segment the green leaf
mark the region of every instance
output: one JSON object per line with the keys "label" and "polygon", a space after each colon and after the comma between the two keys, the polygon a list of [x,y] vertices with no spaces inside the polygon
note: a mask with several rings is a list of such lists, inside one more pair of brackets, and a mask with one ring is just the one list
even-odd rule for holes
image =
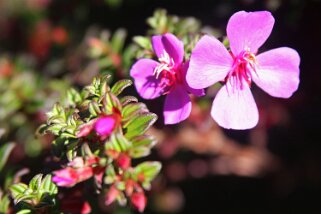
{"label": "green leaf", "polygon": [[69,144],[67,146],[67,153],[66,151],[67,158],[70,162],[71,161],[76,157],[77,153],[76,149],[77,149],[79,145],[78,141],[72,141],[74,142],[69,142]]}
{"label": "green leaf", "polygon": [[32,210],[49,206],[51,207],[55,205],[56,200],[55,198],[58,191],[57,187],[51,180],[51,175],[48,175],[43,178],[43,174],[38,174],[33,177],[29,183],[29,186],[23,183],[14,184],[10,187],[10,191],[13,198],[15,204],[22,203],[19,207],[22,208],[28,208],[32,209]]}
{"label": "green leaf", "polygon": [[40,174],[38,174],[34,176],[29,183],[29,188],[33,191],[37,191],[40,186],[41,186],[42,176],[44,175]]}
{"label": "green leaf", "polygon": [[20,211],[16,213],[19,214],[27,214],[32,213],[32,210],[28,209],[22,209],[24,210],[20,210]]}
{"label": "green leaf", "polygon": [[223,41],[224,46],[227,48],[231,47],[230,46],[230,45],[229,41],[227,37],[225,37]]}
{"label": "green leaf", "polygon": [[106,93],[106,94],[104,98],[104,111],[106,114],[110,114],[114,113],[114,109],[117,109],[121,111],[122,107],[117,97],[111,93]]}
{"label": "green leaf", "polygon": [[80,102],[82,101],[82,97],[81,97],[80,93],[73,88],[72,88],[68,90],[67,93],[67,97],[69,104],[74,105],[75,105]]}
{"label": "green leaf", "polygon": [[143,135],[142,136],[138,136],[131,139],[132,145],[132,149],[130,149],[129,153],[132,158],[137,158],[144,157],[150,154],[150,151],[152,147],[156,144],[156,140],[153,136]]}
{"label": "green leaf", "polygon": [[110,136],[110,140],[105,144],[105,148],[110,150],[114,150],[118,152],[122,152],[127,151],[130,147],[131,149],[131,143],[120,133],[114,133]]}
{"label": "green leaf", "polygon": [[8,210],[10,202],[8,195],[2,195],[1,197],[1,189],[0,192],[0,213],[8,213]]}
{"label": "green leaf", "polygon": [[128,79],[122,79],[124,80],[120,80],[115,83],[111,89],[111,92],[116,96],[117,96],[121,93],[122,93],[123,90],[131,85],[132,85],[132,81]]}
{"label": "green leaf", "polygon": [[22,201],[28,202],[30,200],[36,199],[37,197],[37,195],[35,194],[26,194],[22,195],[18,195],[17,197],[15,197],[14,203],[17,204],[21,202]]}
{"label": "green leaf", "polygon": [[137,44],[142,48],[147,50],[151,50],[152,48],[152,47],[151,43],[150,38],[141,36],[135,36],[134,38],[133,36],[133,41]]}
{"label": "green leaf", "polygon": [[52,182],[52,177],[49,173],[48,175],[46,175],[41,184],[40,189],[46,192],[50,193],[50,195],[56,194],[58,193],[58,189],[56,185]]}
{"label": "green leaf", "polygon": [[124,125],[124,128],[127,128],[127,133],[124,135],[129,139],[130,139],[136,136],[141,135],[145,133],[149,127],[153,125],[157,119],[157,115],[153,113],[145,113],[139,115],[132,120],[131,119],[130,123]]}
{"label": "green leaf", "polygon": [[121,53],[121,51],[123,48],[127,34],[126,30],[124,29],[118,29],[113,35],[111,42],[111,46],[113,51],[116,53]]}
{"label": "green leaf", "polygon": [[144,182],[146,186],[149,186],[149,184],[157,175],[160,172],[161,168],[161,164],[160,162],[152,161],[146,161],[148,162],[144,162],[136,166],[134,170],[137,177],[139,174],[143,174],[144,176]]}
{"label": "green leaf", "polygon": [[106,175],[104,179],[104,183],[107,184],[111,184],[115,182],[117,176],[116,175],[115,168],[114,170],[113,164],[112,166],[111,164],[107,166],[106,169]]}
{"label": "green leaf", "polygon": [[138,147],[136,148],[132,148],[129,153],[129,155],[133,158],[138,158],[145,157],[149,155],[151,151],[150,152],[150,148],[144,147]]}
{"label": "green leaf", "polygon": [[138,102],[138,99],[136,97],[132,96],[125,96],[121,98],[120,97],[120,101],[123,107],[124,106],[125,106],[130,103],[134,102],[134,103]]}
{"label": "green leaf", "polygon": [[143,136],[138,136],[132,139],[131,141],[133,145],[133,147],[152,147],[157,143],[157,139],[156,141],[155,137],[148,135],[141,135]]}
{"label": "green leaf", "polygon": [[141,113],[149,112],[145,104],[143,103],[130,103],[123,107],[122,113],[122,117],[123,121],[127,121],[131,119],[135,116]]}
{"label": "green leaf", "polygon": [[14,198],[21,194],[25,194],[24,193],[28,188],[28,186],[26,184],[22,183],[17,183],[19,184],[15,184],[9,187],[10,191],[10,192],[13,198]]}
{"label": "green leaf", "polygon": [[97,102],[93,101],[89,103],[89,112],[90,112],[92,116],[96,116],[101,113],[101,111],[99,107],[99,104]]}
{"label": "green leaf", "polygon": [[66,122],[65,118],[60,115],[54,115],[50,117],[49,117],[47,121],[47,124],[64,124]]}
{"label": "green leaf", "polygon": [[13,143],[7,143],[3,145],[0,148],[0,171],[2,170],[7,161],[9,157],[9,155],[15,146],[15,144]]}

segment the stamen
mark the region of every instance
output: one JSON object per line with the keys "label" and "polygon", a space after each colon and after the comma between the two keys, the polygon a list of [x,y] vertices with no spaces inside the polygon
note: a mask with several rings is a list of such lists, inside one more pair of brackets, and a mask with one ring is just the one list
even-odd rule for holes
{"label": "stamen", "polygon": [[249,87],[251,87],[252,77],[252,72],[257,73],[256,71],[257,63],[255,55],[248,50],[250,49],[245,49],[245,50],[241,52],[238,56],[234,57],[234,62],[231,71],[230,71],[225,79],[226,84],[227,82],[231,83],[229,84],[233,91],[238,89],[242,90],[244,88],[243,81],[247,83]]}
{"label": "stamen", "polygon": [[176,75],[176,70],[174,61],[164,49],[163,53],[159,59],[158,59],[160,63],[159,64],[154,70],[153,75],[155,75],[157,79],[160,78],[160,88],[161,86],[164,90],[164,93],[162,94],[167,94],[171,92],[173,89],[173,87],[172,87],[175,83],[177,78]]}

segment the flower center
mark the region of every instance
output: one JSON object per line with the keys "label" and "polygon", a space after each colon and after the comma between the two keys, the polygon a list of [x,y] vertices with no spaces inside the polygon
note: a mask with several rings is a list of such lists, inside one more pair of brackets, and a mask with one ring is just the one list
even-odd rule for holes
{"label": "flower center", "polygon": [[252,53],[247,49],[243,50],[238,56],[235,57],[231,52],[231,54],[234,60],[232,67],[232,68],[226,77],[225,80],[226,84],[228,81],[233,89],[237,89],[242,90],[245,82],[250,88],[252,80],[252,75],[253,71],[256,75],[256,69],[257,63],[255,55]]}
{"label": "flower center", "polygon": [[163,94],[168,94],[173,89],[172,85],[173,86],[177,80],[177,74],[175,65],[174,61],[168,54],[164,49],[163,53],[159,59],[158,59],[160,63],[159,64],[154,70],[154,73],[152,73],[156,76],[156,80],[160,78],[160,88],[161,86],[164,90]]}

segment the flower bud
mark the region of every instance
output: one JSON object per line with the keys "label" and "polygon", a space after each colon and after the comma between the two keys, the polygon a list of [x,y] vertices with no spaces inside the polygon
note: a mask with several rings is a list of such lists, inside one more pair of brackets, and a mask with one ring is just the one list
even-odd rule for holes
{"label": "flower bud", "polygon": [[104,138],[110,135],[116,126],[117,120],[115,116],[111,115],[105,115],[107,116],[103,116],[99,118],[98,118],[94,126],[94,128],[98,135],[99,135]]}
{"label": "flower bud", "polygon": [[117,164],[120,168],[125,170],[129,168],[131,164],[131,159],[127,154],[123,153],[121,153],[118,158],[117,160]]}
{"label": "flower bud", "polygon": [[86,123],[88,124],[84,124],[79,127],[79,130],[77,134],[76,135],[77,138],[85,137],[88,136],[93,129],[93,125],[95,124],[91,123]]}
{"label": "flower bud", "polygon": [[147,200],[143,192],[137,192],[133,193],[130,199],[132,204],[139,212],[143,212],[146,206],[147,202]]}
{"label": "flower bud", "polygon": [[116,199],[119,194],[119,190],[113,185],[114,186],[111,186],[107,193],[105,197],[105,205],[107,206],[109,205]]}

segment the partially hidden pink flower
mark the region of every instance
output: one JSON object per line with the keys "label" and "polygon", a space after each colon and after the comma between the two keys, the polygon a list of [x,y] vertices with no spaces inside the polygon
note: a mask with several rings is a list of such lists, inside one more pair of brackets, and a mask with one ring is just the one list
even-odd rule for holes
{"label": "partially hidden pink flower", "polygon": [[58,186],[67,187],[71,187],[78,183],[79,183],[88,179],[97,174],[97,175],[101,174],[101,170],[97,169],[97,167],[92,167],[91,164],[97,163],[97,159],[89,159],[86,165],[83,159],[79,157],[78,157],[73,160],[73,161],[69,163],[68,167],[53,172],[54,176],[53,175],[52,181],[55,182]]}
{"label": "partially hidden pink flower", "polygon": [[118,120],[116,116],[114,115],[104,115],[106,116],[102,116],[97,119],[94,125],[94,128],[96,132],[99,136],[103,137],[103,138],[108,136],[112,133],[116,126],[118,122]]}
{"label": "partially hidden pink flower", "polygon": [[115,114],[111,114],[113,115],[102,115],[96,119],[93,120],[87,123],[80,126],[79,129],[79,130],[76,135],[78,138],[87,136],[94,130],[102,139],[103,140],[111,134],[116,127],[119,122],[119,115]]}
{"label": "partially hidden pink flower", "polygon": [[201,89],[193,89],[188,86],[185,78],[189,62],[184,62],[184,43],[181,41],[172,34],[166,33],[167,34],[154,36],[152,38],[152,43],[153,49],[158,58],[158,62],[151,59],[140,59],[133,65],[130,71],[130,75],[135,79],[134,83],[139,95],[145,99],[154,99],[162,95],[167,95],[165,100],[164,109],[164,116],[165,124],[175,124],[186,119],[190,114],[192,105],[188,94],[191,93],[198,96],[204,95],[204,91]]}
{"label": "partially hidden pink flower", "polygon": [[69,187],[74,186],[77,182],[78,184],[78,175],[76,170],[72,168],[68,167],[67,168],[59,170],[53,172],[54,174],[54,178],[53,176],[52,181],[56,183],[59,186],[65,187]]}
{"label": "partially hidden pink flower", "polygon": [[192,52],[190,63],[186,78],[189,85],[194,88],[199,89],[208,87],[220,81],[225,82],[224,86],[220,89],[213,102],[211,114],[215,121],[221,126],[225,128],[236,129],[248,129],[254,127],[258,121],[258,110],[250,89],[252,81],[271,96],[282,98],[288,98],[297,90],[299,82],[299,70],[300,58],[297,52],[293,49],[286,47],[277,48],[257,55],[257,51],[267,39],[271,32],[274,24],[274,19],[269,11],[249,12],[241,11],[234,14],[230,19],[227,26],[227,34],[230,44],[230,51],[228,51],[220,41],[213,37],[205,35],[200,40]]}

